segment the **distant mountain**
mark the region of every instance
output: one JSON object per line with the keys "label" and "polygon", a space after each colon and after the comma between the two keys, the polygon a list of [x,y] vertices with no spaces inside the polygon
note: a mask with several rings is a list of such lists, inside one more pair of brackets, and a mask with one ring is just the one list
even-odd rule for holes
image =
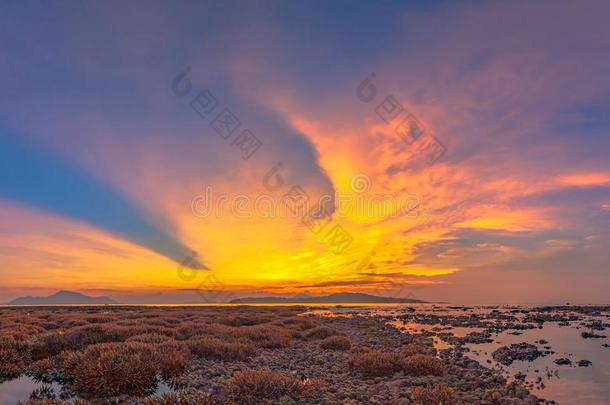
{"label": "distant mountain", "polygon": [[234,299],[229,303],[240,304],[254,304],[297,303],[301,304],[326,303],[421,303],[426,302],[417,299],[385,297],[372,295],[361,293],[337,293],[325,296],[292,298],[276,297],[250,297]]}
{"label": "distant mountain", "polygon": [[61,290],[54,294],[46,297],[35,297],[29,296],[17,298],[7,304],[12,305],[52,305],[75,304],[117,304],[118,302],[106,296],[94,297],[87,296],[77,292]]}

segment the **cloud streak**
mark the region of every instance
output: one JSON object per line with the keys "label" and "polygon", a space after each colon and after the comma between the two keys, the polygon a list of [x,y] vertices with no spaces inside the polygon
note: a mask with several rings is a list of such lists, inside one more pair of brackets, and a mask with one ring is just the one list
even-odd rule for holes
{"label": "cloud streak", "polygon": [[[142,246],[146,247],[179,263],[192,251],[168,232],[172,229],[167,223],[151,220],[142,209],[122,195],[117,189],[95,177],[76,165],[57,157],[23,137],[6,135],[6,131],[0,138],[0,193],[3,197],[82,221],[113,233]],[[195,261],[190,264],[196,269],[207,269],[203,263]]]}

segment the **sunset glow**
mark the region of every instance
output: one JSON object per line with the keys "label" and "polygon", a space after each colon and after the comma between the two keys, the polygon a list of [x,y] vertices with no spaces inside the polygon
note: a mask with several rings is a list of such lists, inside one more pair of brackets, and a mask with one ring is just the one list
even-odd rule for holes
{"label": "sunset glow", "polygon": [[[598,302],[608,298],[610,254],[610,91],[607,12],[589,13],[577,2],[404,3],[387,14],[384,3],[339,7],[339,3],[323,3],[324,14],[297,2],[274,3],[274,13],[264,13],[248,2],[229,18],[222,2],[197,5],[158,3],[151,7],[130,3],[115,7],[87,4],[42,5],[36,12],[5,3],[0,14],[0,71],[3,83],[0,114],[0,302],[24,295],[44,295],[63,289],[116,297],[123,302],[205,302],[249,295],[361,292],[385,296],[408,296],[433,301],[480,303],[511,302]],[[319,216],[287,209],[287,196],[302,189],[312,209],[321,200]],[[240,122],[231,134],[219,132],[220,114],[227,108]],[[246,129],[261,143],[254,147]],[[598,2],[598,8],[610,11],[607,3]]]}

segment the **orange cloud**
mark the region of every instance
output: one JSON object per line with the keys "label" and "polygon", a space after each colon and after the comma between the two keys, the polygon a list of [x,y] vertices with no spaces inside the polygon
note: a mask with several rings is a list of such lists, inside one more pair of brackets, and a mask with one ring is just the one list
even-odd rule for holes
{"label": "orange cloud", "polygon": [[170,260],[151,251],[76,221],[42,211],[0,200],[0,222],[3,226],[0,230],[0,246],[2,246],[3,265],[0,271],[4,288],[63,289],[115,288],[120,289],[139,289],[154,286],[177,287],[176,264]]}
{"label": "orange cloud", "polygon": [[561,184],[571,186],[579,187],[598,186],[610,184],[610,174],[602,173],[581,173],[583,174],[578,174],[562,176],[556,180]]}

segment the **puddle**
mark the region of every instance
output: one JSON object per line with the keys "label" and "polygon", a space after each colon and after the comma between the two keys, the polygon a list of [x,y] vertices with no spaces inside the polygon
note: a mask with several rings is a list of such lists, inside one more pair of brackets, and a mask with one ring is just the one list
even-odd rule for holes
{"label": "puddle", "polygon": [[[603,335],[610,335],[610,328],[600,331],[593,331],[586,326],[596,321],[600,323],[608,322],[608,313],[591,316],[563,311],[553,311],[551,315],[575,318],[569,321],[547,321],[542,324],[535,323],[538,313],[521,312],[526,308],[460,308],[458,309],[421,307],[416,312],[404,313],[398,316],[388,311],[387,315],[397,317],[387,322],[406,333],[430,335],[436,348],[443,349],[454,348],[453,344],[441,339],[442,334],[451,334],[457,338],[463,337],[474,332],[484,332],[488,326],[493,343],[465,343],[463,347],[470,349],[464,355],[487,367],[499,370],[510,380],[514,379],[515,374],[522,373],[526,375],[524,382],[528,389],[537,396],[563,404],[576,403],[597,404],[610,404],[610,348],[601,345],[610,343],[609,338],[585,339],[580,334],[584,332],[592,332]],[[515,361],[509,366],[501,365],[492,358],[492,353],[499,347],[522,342],[533,344],[541,351],[549,350],[554,352],[530,362],[522,361]],[[451,326],[451,324],[462,324],[465,318],[474,315],[479,316],[479,326]],[[493,333],[494,327],[507,325],[516,326],[519,330],[510,329]],[[560,358],[569,358],[573,365],[557,365],[554,361]],[[588,367],[578,367],[579,360],[590,360],[593,364]],[[538,343],[541,339],[549,343]],[[524,325],[531,328],[520,329]]]}
{"label": "puddle", "polygon": [[61,391],[61,385],[56,383],[48,384],[36,381],[24,375],[19,377],[0,383],[0,404],[15,404],[16,402],[29,399],[31,392],[44,386],[51,387],[56,397],[59,398]]}
{"label": "puddle", "polygon": [[[22,376],[2,382],[0,382],[0,404],[3,405],[15,404],[20,401],[25,401],[29,399],[33,391],[45,387],[50,387],[56,399],[62,398],[62,385],[55,382],[51,383],[38,382],[31,378],[23,374]],[[159,381],[152,397],[175,391],[168,384],[163,381]],[[65,398],[68,399],[75,399],[75,397]]]}
{"label": "puddle", "polygon": [[156,388],[155,393],[151,396],[158,396],[162,395],[166,393],[174,392],[175,390],[168,385],[168,384],[163,381],[159,381]]}
{"label": "puddle", "polygon": [[[533,329],[521,331],[522,335],[511,335],[507,331],[492,335],[494,343],[470,344],[466,345],[471,351],[465,355],[483,364],[502,369],[509,378],[520,372],[527,375],[526,382],[534,384],[531,390],[534,394],[547,399],[553,399],[560,403],[574,403],[574,399],[578,398],[578,403],[597,404],[608,404],[610,396],[610,349],[602,347],[602,343],[608,343],[608,339],[584,339],[580,336],[583,329],[546,322],[542,329]],[[492,357],[492,352],[501,346],[524,342],[535,344],[542,351],[544,346],[550,346],[555,353],[537,359],[531,362],[515,361],[509,366],[499,365]],[[560,358],[567,358],[572,361],[572,365],[557,365],[553,361]],[[581,367],[577,366],[578,361],[584,359],[592,361],[592,365],[588,367]],[[535,343],[542,338],[550,343],[543,345]],[[543,385],[535,384],[539,378]]]}

